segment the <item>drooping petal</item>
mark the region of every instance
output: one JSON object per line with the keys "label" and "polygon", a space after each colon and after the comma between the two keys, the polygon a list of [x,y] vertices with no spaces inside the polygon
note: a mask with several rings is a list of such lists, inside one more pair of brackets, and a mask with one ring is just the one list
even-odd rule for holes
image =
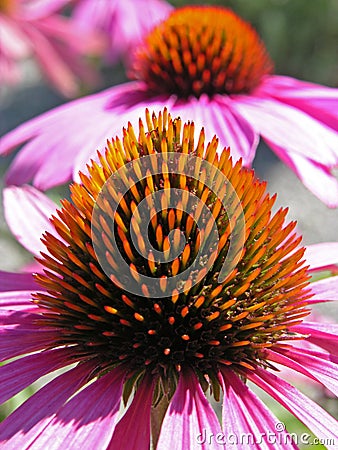
{"label": "drooping petal", "polygon": [[265,139],[271,148],[288,167],[295,172],[305,186],[325,204],[332,208],[338,207],[338,181],[333,174],[332,175],[327,167],[302,155],[290,152],[286,154],[285,149],[266,139]]}
{"label": "drooping petal", "polygon": [[338,242],[327,242],[323,243],[313,244],[306,247],[306,251],[304,256],[308,264],[310,264],[310,271],[325,270],[333,270],[338,267]]}
{"label": "drooping petal", "polygon": [[0,361],[2,361],[24,354],[36,351],[43,350],[53,344],[55,344],[55,342],[59,336],[58,330],[38,327],[34,322],[41,317],[39,315],[20,311],[5,311],[0,310]]}
{"label": "drooping petal", "polygon": [[[28,312],[33,312],[37,309],[37,305],[32,302],[32,291],[27,291],[21,290],[23,291],[12,291],[0,292],[0,311],[7,310],[18,311],[20,310]],[[38,290],[35,288],[34,292]]]}
{"label": "drooping petal", "polygon": [[292,369],[307,376],[312,378],[321,383],[328,389],[336,395],[338,395],[338,358],[326,353],[315,352],[305,348],[292,348],[290,345],[290,348],[276,348],[276,352],[273,351],[269,351],[269,359]]}
{"label": "drooping petal", "polygon": [[[63,95],[71,97],[75,96],[77,92],[77,80],[74,74],[68,65],[65,63],[52,44],[52,40],[39,30],[39,23],[32,27],[30,23],[23,22],[21,25],[33,48],[36,60],[41,67],[46,76],[48,77],[51,82]],[[76,56],[74,53],[74,59]]]}
{"label": "drooping petal", "polygon": [[68,448],[75,449],[91,450],[97,448],[106,449],[112,437],[117,422],[122,393],[122,387],[124,380],[125,373],[122,369],[116,368],[107,374],[96,380],[76,395],[57,412],[55,416],[34,442],[35,448],[52,450]]}
{"label": "drooping petal", "polygon": [[[0,271],[0,292],[25,290],[26,291],[35,291],[39,289],[39,285],[35,281],[32,273],[14,273],[10,272]],[[1,302],[0,305],[1,308]]]}
{"label": "drooping petal", "polygon": [[187,371],[185,374],[181,373],[177,388],[166,413],[163,421],[158,443],[157,450],[165,450],[169,449],[174,450],[194,450],[198,447],[204,450],[209,449],[220,449],[225,448],[223,444],[219,444],[214,440],[204,442],[204,434],[210,437],[210,434],[216,435],[221,432],[221,427],[215,413],[210,405],[203,392],[196,377],[192,371]]}
{"label": "drooping petal", "polygon": [[273,99],[257,97],[253,96],[238,96],[233,103],[233,107],[237,109],[267,141],[272,143],[284,150],[288,155],[293,154],[300,155],[306,158],[310,158],[314,161],[326,166],[331,167],[338,163],[338,138],[337,133],[330,128],[318,122],[310,116],[295,108]]}
{"label": "drooping petal", "polygon": [[4,189],[4,207],[5,217],[8,225],[13,234],[20,243],[29,251],[34,255],[39,255],[41,250],[45,250],[45,246],[41,243],[41,238],[44,232],[47,231],[55,235],[56,233],[54,228],[50,222],[49,219],[56,210],[56,204],[47,197],[32,186],[28,186],[20,187],[12,186]]}
{"label": "drooping petal", "polygon": [[[86,167],[90,159],[97,159],[96,149],[103,153],[108,140],[121,135],[121,130],[130,122],[133,127],[138,126],[139,120],[144,114],[145,108],[156,114],[163,110],[163,105],[167,106],[169,111],[173,112],[172,104],[175,98],[174,96],[169,97],[163,96],[152,97],[147,91],[144,85],[140,83],[127,83],[110,90],[111,94],[107,99],[105,107],[106,115],[101,117],[99,128],[96,124],[95,130],[91,129],[90,133],[86,134],[86,143],[83,143],[75,157],[73,172],[73,180],[80,182],[79,171],[86,172]],[[82,140],[84,136],[79,136]]]}
{"label": "drooping petal", "polygon": [[86,170],[86,165],[91,158],[95,158],[97,150],[104,152],[107,140],[121,133],[122,128],[129,120],[137,125],[139,117],[143,116],[145,107],[163,109],[163,104],[168,103],[162,98],[156,98],[152,99],[143,83],[133,82],[113,87],[97,94],[65,104],[29,121],[3,136],[0,142],[0,153],[6,154],[19,145],[25,144],[15,158],[6,175],[6,184],[23,184],[32,180],[35,186],[43,190],[48,189],[56,185],[70,180],[74,172],[77,181],[79,170]]}
{"label": "drooping petal", "polygon": [[181,117],[183,121],[194,120],[195,128],[198,131],[205,126],[206,138],[207,143],[216,135],[219,139],[219,151],[226,147],[230,146],[231,154],[235,162],[242,157],[244,165],[250,166],[255,155],[255,151],[259,141],[259,137],[247,120],[234,109],[231,108],[232,102],[229,98],[220,96],[210,99],[206,96],[201,96],[199,99],[191,98],[187,101],[177,101],[171,109],[172,113]]}
{"label": "drooping petal", "polygon": [[22,390],[37,380],[44,375],[77,361],[74,357],[74,351],[64,348],[60,349],[47,351],[26,356],[0,367],[0,403],[3,403]]}
{"label": "drooping petal", "polygon": [[[224,393],[222,414],[223,426],[223,431],[228,443],[234,448],[239,450],[262,449],[294,449],[298,447],[293,442],[291,436],[283,429],[276,429],[276,424],[280,423],[279,421],[266,406],[240,379],[232,370],[226,369],[221,369],[221,378]],[[276,438],[273,443],[268,441],[267,431],[274,433]]]}
{"label": "drooping petal", "polygon": [[[90,380],[93,370],[98,362],[93,360],[79,365],[65,373],[62,374],[43,387],[26,401],[0,424],[0,436],[1,448],[6,450],[25,449],[32,448],[31,445],[39,435],[43,432],[57,412],[73,394]],[[75,408],[74,413],[75,418],[77,413],[81,416],[83,412]],[[34,448],[38,449],[47,448],[36,445]],[[54,435],[54,441],[57,446],[58,440]],[[56,448],[62,448],[62,445]]]}
{"label": "drooping petal", "polygon": [[307,340],[311,343],[322,348],[330,353],[338,356],[338,325],[336,324],[325,323],[317,322],[309,322],[305,321],[298,325],[294,326],[293,330],[301,334],[308,335]]}
{"label": "drooping petal", "polygon": [[318,121],[338,131],[338,118],[337,114],[338,106],[338,91],[337,89],[311,83],[296,79],[291,77],[274,75],[265,78],[255,93],[255,95],[270,96],[301,110],[313,117]]}
{"label": "drooping petal", "polygon": [[117,448],[132,450],[149,450],[150,446],[150,417],[153,393],[153,384],[150,378],[146,377],[139,386],[132,402],[127,411],[117,425],[111,441],[108,447],[108,450],[113,450]]}
{"label": "drooping petal", "polygon": [[311,301],[333,301],[338,300],[338,277],[334,276],[317,281],[311,283],[310,286],[312,291],[314,295],[311,299]]}
{"label": "drooping petal", "polygon": [[333,450],[337,447],[327,441],[335,442],[338,431],[338,425],[337,421],[318,405],[300,392],[296,388],[280,378],[264,369],[256,368],[255,371],[248,371],[247,376],[250,380],[270,395],[301,421],[319,438],[325,438],[327,443],[327,448]]}
{"label": "drooping petal", "polygon": [[[67,103],[24,123],[2,137],[0,141],[0,153],[5,154],[10,153],[17,145],[25,144],[14,160],[6,176],[7,184],[21,184],[31,181],[34,177],[39,175],[42,167],[47,165],[46,159],[53,158],[53,162],[48,174],[50,179],[45,186],[36,186],[42,189],[47,189],[55,185],[53,176],[59,179],[61,175],[58,169],[63,168],[65,181],[70,177],[76,152],[86,146],[87,139],[92,135],[96,136],[96,132],[103,119],[112,115],[105,108],[105,104],[110,100],[112,88],[101,93]],[[100,144],[97,140],[93,150],[93,155]],[[95,111],[95,122],[91,115]],[[101,144],[105,146],[105,141]],[[57,161],[57,166],[53,165]]]}

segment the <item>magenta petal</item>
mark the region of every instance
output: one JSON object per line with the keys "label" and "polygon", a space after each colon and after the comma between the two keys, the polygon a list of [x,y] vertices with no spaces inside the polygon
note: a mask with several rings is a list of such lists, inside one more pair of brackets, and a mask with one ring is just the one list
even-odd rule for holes
{"label": "magenta petal", "polygon": [[197,448],[204,450],[218,450],[226,447],[221,443],[217,443],[215,439],[211,439],[211,443],[207,442],[203,442],[205,432],[207,436],[214,435],[223,436],[220,424],[211,406],[206,398],[196,377],[191,370],[181,373],[176,391],[171,401],[163,421],[158,443],[157,450],[194,450]]}
{"label": "magenta petal", "polygon": [[292,153],[310,159],[326,166],[334,166],[338,161],[338,137],[336,132],[312,118],[308,115],[297,109],[273,99],[250,96],[239,96],[233,103],[234,107],[251,123],[255,130],[261,134],[263,138],[282,149],[288,154]]}
{"label": "magenta petal", "polygon": [[80,449],[84,450],[103,449],[107,448],[113,434],[117,421],[122,393],[122,388],[125,376],[125,372],[118,367],[107,374],[96,380],[75,396],[58,411],[55,416],[44,430],[34,442],[34,447],[40,449]]}
{"label": "magenta petal", "polygon": [[313,293],[314,293],[314,297],[311,298],[311,300],[320,301],[334,301],[338,300],[338,277],[334,276],[317,281],[311,283],[310,286]]}
{"label": "magenta petal", "polygon": [[304,321],[302,324],[294,326],[293,330],[301,334],[308,335],[307,340],[311,343],[317,346],[322,348],[332,354],[338,356],[338,324],[333,324],[314,322],[310,322]]}
{"label": "magenta petal", "polygon": [[150,418],[152,399],[154,386],[150,378],[145,378],[139,386],[132,402],[127,411],[117,425],[111,441],[108,447],[108,450],[120,449],[137,450],[149,450],[150,446]]}
{"label": "magenta petal", "polygon": [[56,232],[49,220],[50,216],[56,211],[56,205],[49,198],[39,191],[31,186],[17,187],[14,186],[4,189],[4,207],[6,220],[10,229],[19,242],[29,251],[35,255],[39,255],[41,251],[46,249],[41,240],[42,235],[46,230],[55,236]]}
{"label": "magenta petal", "polygon": [[[302,422],[318,437],[334,442],[337,437],[338,429],[337,421],[318,405],[300,392],[296,388],[280,378],[264,369],[256,368],[255,371],[248,371],[247,376],[250,380],[270,395]],[[327,448],[333,450],[337,449],[335,445],[327,443]]]}
{"label": "magenta petal", "polygon": [[338,242],[324,242],[326,243],[321,243],[309,245],[306,247],[306,251],[304,256],[306,260],[307,264],[310,264],[310,271],[325,270],[331,270],[338,269]]}
{"label": "magenta petal", "polygon": [[[18,291],[22,290],[27,291],[34,291],[39,290],[39,285],[35,281],[33,277],[32,273],[15,273],[0,271],[0,292],[11,291]],[[0,308],[1,306],[1,300],[0,302]]]}
{"label": "magenta petal", "polygon": [[321,164],[310,159],[311,155],[308,158],[302,155],[285,151],[283,148],[266,139],[268,144],[272,148],[282,161],[294,171],[306,187],[324,203],[328,206],[332,208],[338,207],[338,182],[335,176],[330,173],[329,168]]}
{"label": "magenta petal", "polygon": [[14,291],[0,292],[0,311],[7,310],[18,311],[20,310],[28,312],[36,312],[37,306],[32,301],[32,294],[30,290],[28,291]]}
{"label": "magenta petal", "polygon": [[307,376],[312,378],[321,383],[328,389],[336,395],[338,395],[338,364],[337,366],[338,359],[335,357],[326,353],[314,352],[303,347],[299,349],[293,348],[284,349],[282,348],[277,348],[276,352],[270,351],[269,354],[269,359],[292,369]]}
{"label": "magenta petal", "polygon": [[[293,442],[291,437],[284,429],[278,430],[275,424],[279,424],[279,420],[274,416],[266,406],[240,379],[232,370],[226,369],[221,369],[221,378],[224,394],[222,415],[224,435],[228,438],[232,437],[232,443],[237,445],[235,448],[239,450],[250,449],[279,449],[281,450],[298,448]],[[275,440],[269,443],[267,432],[273,433]]]}
{"label": "magenta petal", "polygon": [[0,403],[4,402],[31,384],[44,375],[52,372],[58,369],[76,361],[73,357],[75,352],[64,348],[61,349],[53,350],[35,354],[24,357],[0,367]]}
{"label": "magenta petal", "polygon": [[170,110],[174,116],[179,115],[183,121],[194,121],[196,131],[198,134],[203,126],[205,129],[207,143],[216,135],[219,140],[219,152],[225,147],[230,146],[231,154],[236,161],[242,157],[244,165],[250,165],[255,155],[255,151],[260,138],[248,121],[232,107],[233,103],[229,98],[224,98],[220,96],[210,99],[206,96],[201,96],[200,99],[191,98],[187,101],[177,101]]}
{"label": "magenta petal", "polygon": [[[90,361],[79,365],[56,378],[43,387],[26,401],[0,424],[0,435],[1,449],[11,450],[32,448],[30,446],[48,425],[56,413],[74,393],[90,380],[92,372],[98,361]],[[58,445],[57,437],[54,435],[54,444],[60,449],[64,447]],[[74,415],[84,413],[75,408]],[[45,449],[47,448],[34,445],[35,449]]]}
{"label": "magenta petal", "polygon": [[[134,82],[120,85],[109,90],[109,97],[107,90],[106,101],[103,110],[105,114],[96,121],[94,125],[89,124],[86,131],[81,131],[77,137],[72,136],[67,143],[77,149],[73,157],[73,180],[80,181],[78,171],[87,172],[86,167],[90,159],[97,159],[97,150],[103,153],[107,143],[107,139],[110,140],[118,135],[121,136],[122,129],[130,122],[135,128],[138,127],[139,119],[144,117],[145,109],[148,108],[150,112],[154,111],[157,115],[166,106],[174,113],[171,107],[175,96],[167,97],[160,96],[152,97],[143,84]],[[75,140],[81,140],[78,145],[74,146]],[[85,120],[81,117],[79,117],[79,124]]]}
{"label": "magenta petal", "polygon": [[41,329],[33,322],[41,317],[39,315],[20,311],[2,311],[0,308],[0,361],[4,361],[13,357],[32,352],[42,350],[54,343],[59,336],[58,330],[48,329],[49,328]]}
{"label": "magenta petal", "polygon": [[337,114],[338,106],[338,89],[324,86],[295,79],[290,77],[273,75],[265,78],[265,79],[255,94],[264,96],[268,95],[297,108],[303,111],[313,117],[318,121],[338,131],[338,118]]}

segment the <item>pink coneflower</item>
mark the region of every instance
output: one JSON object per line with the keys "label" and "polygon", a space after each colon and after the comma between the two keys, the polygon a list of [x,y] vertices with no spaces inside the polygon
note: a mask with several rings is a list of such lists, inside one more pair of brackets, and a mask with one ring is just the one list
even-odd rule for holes
{"label": "pink coneflower", "polygon": [[108,37],[109,45],[106,55],[107,62],[115,62],[120,59],[128,61],[131,51],[137,43],[139,43],[147,32],[156,24],[165,18],[173,8],[170,4],[163,0],[114,0],[104,1],[78,0],[72,15],[74,19],[82,28],[84,32],[94,32],[98,30],[102,32]]}
{"label": "pink coneflower", "polygon": [[[109,143],[105,156],[89,167],[89,175],[81,175],[82,183],[71,185],[72,201],[65,200],[49,221],[51,201],[33,187],[10,187],[5,190],[5,210],[10,227],[19,240],[36,255],[36,236],[45,228],[39,260],[45,273],[35,274],[34,281],[26,274],[0,274],[8,289],[0,295],[2,324],[0,351],[3,362],[17,357],[0,368],[0,397],[5,401],[44,375],[61,368],[66,369],[33,395],[0,425],[2,448],[150,449],[151,437],[159,449],[228,448],[229,440],[250,438],[250,448],[297,448],[283,426],[246,384],[247,379],[260,387],[296,416],[332,449],[336,448],[337,423],[327,412],[273,372],[275,363],[291,368],[337,392],[337,326],[303,321],[309,310],[306,304],[337,299],[337,276],[308,285],[309,273],[302,259],[305,250],[299,247],[300,239],[294,232],[295,223],[284,223],[287,210],[281,209],[273,215],[271,209],[275,199],[265,192],[266,183],[260,181],[239,162],[233,165],[227,149],[217,153],[217,138],[205,146],[203,130],[194,142],[194,125],[188,122],[181,130],[181,119],[174,120],[165,112],[157,117],[147,115],[148,132],[141,122],[138,139],[131,125],[124,131],[123,143],[117,139]],[[162,210],[145,209],[150,215],[148,234],[153,247],[152,255],[159,251],[165,257],[164,263],[135,249],[144,247],[145,234],[140,233],[142,204],[150,205],[153,194],[159,198]],[[140,295],[129,291],[128,275],[137,280],[145,278],[158,282],[164,295],[149,296],[148,284],[139,283]],[[200,248],[206,250],[212,237],[212,220],[220,240],[209,256],[214,261],[207,270],[208,254],[195,264]],[[207,390],[218,400],[223,391],[223,416],[220,422],[204,394]],[[234,241],[236,250],[235,263],[220,283],[219,277]],[[184,284],[167,290],[173,278],[194,266]],[[192,216],[186,212],[191,197],[202,202],[206,210],[197,205]],[[167,258],[173,248],[179,247],[183,235],[186,242],[179,257]],[[317,253],[322,266],[321,248],[317,246],[312,254],[315,270]],[[297,342],[304,338],[313,348],[299,350]],[[122,255],[128,274],[116,264],[118,253]],[[181,191],[182,199],[174,205],[170,203],[176,191]],[[139,176],[149,158],[154,165],[146,168],[145,177]],[[189,158],[197,158],[198,165],[184,167]],[[180,169],[177,173],[169,169],[176,158]],[[103,266],[96,251],[98,241],[104,260]],[[248,448],[240,440],[235,448]],[[112,179],[122,181],[122,185],[110,184]],[[119,207],[112,213],[113,205],[117,200]]]}
{"label": "pink coneflower", "polygon": [[263,137],[273,150],[301,179],[306,186],[326,204],[333,207],[338,205],[338,183],[330,171],[338,162],[338,115],[338,90],[308,83],[287,77],[271,75],[272,63],[263,44],[252,27],[228,9],[214,7],[187,7],[173,11],[169,18],[150,32],[136,53],[131,73],[138,81],[120,85],[55,109],[20,126],[5,136],[0,145],[1,152],[6,154],[19,145],[26,143],[10,168],[7,178],[8,184],[20,184],[33,180],[34,185],[44,190],[73,178],[78,181],[78,171],[84,169],[86,161],[93,156],[93,147],[103,149],[107,138],[118,131],[128,119],[134,125],[146,105],[159,112],[165,104],[175,114],[180,115],[185,121],[193,119],[198,126],[208,123],[208,139],[217,134],[223,146],[230,146],[234,159],[242,157],[244,165],[249,166],[254,158],[259,136]]}
{"label": "pink coneflower", "polygon": [[22,62],[29,57],[34,58],[49,81],[63,94],[67,96],[75,96],[80,82],[92,83],[96,78],[93,71],[85,64],[83,56],[103,51],[103,43],[100,38],[93,33],[89,33],[80,37],[80,30],[72,20],[62,16],[57,12],[71,0],[0,0],[0,24],[1,28],[0,51],[0,83],[18,83],[22,77]]}

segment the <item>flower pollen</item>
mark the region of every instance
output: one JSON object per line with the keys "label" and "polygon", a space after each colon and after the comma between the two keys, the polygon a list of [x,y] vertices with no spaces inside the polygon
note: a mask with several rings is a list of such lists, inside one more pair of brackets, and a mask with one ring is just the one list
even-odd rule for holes
{"label": "flower pollen", "polygon": [[145,39],[143,44],[135,51],[135,60],[130,73],[132,78],[145,81],[150,89],[156,93],[176,94],[181,98],[187,98],[191,96],[199,97],[203,94],[210,96],[217,94],[236,94],[249,92],[259,84],[263,76],[272,72],[273,65],[264,45],[254,29],[231,10],[226,8],[202,6],[188,6],[174,10],[167,19],[153,29]]}
{"label": "flower pollen", "polygon": [[[265,192],[266,184],[255,178],[253,171],[243,168],[240,161],[233,165],[228,148],[217,154],[217,138],[205,146],[203,129],[195,143],[193,122],[182,126],[180,118],[173,120],[165,110],[157,116],[146,113],[148,132],[140,121],[138,139],[130,123],[124,131],[122,143],[118,138],[108,143],[105,155],[99,154],[99,163],[92,162],[88,175],[81,174],[82,184],[71,185],[71,201],[62,200],[62,208],[51,220],[60,238],[46,232],[43,239],[47,250],[38,261],[45,267],[44,274],[37,274],[35,278],[48,293],[35,293],[35,301],[41,308],[40,325],[60,329],[60,339],[55,345],[75,346],[84,356],[100,358],[105,371],[122,363],[129,368],[131,376],[147,372],[161,379],[161,389],[173,394],[178,374],[184,366],[192,368],[205,388],[205,379],[216,380],[221,365],[231,366],[237,371],[268,365],[265,356],[266,349],[286,340],[302,337],[292,332],[292,326],[301,322],[308,313],[305,302],[309,295],[307,268],[303,266],[304,248],[299,248],[300,238],[294,233],[295,223],[284,224],[287,209],[281,209],[273,215],[271,211],[275,198]],[[223,194],[227,206],[226,211],[203,181],[206,175],[195,168],[196,176],[192,178],[168,172],[164,166],[158,175],[149,175],[132,186],[121,198],[113,221],[118,250],[126,261],[135,280],[145,275],[159,279],[164,292],[170,278],[190,267],[203,240],[203,233],[208,234],[208,223],[200,231],[182,204],[168,208],[170,187],[177,187],[202,199],[215,221],[219,236],[218,247],[209,254],[213,262],[209,271],[202,260],[194,284],[189,278],[182,288],[173,289],[168,297],[158,298],[152,296],[147,285],[140,286],[143,295],[136,295],[120,288],[117,275],[108,276],[99,263],[93,241],[93,230],[100,235],[107,264],[118,274],[115,255],[117,249],[112,246],[112,229],[107,221],[111,213],[109,200],[102,202],[97,216],[100,223],[93,219],[94,206],[105,183],[122,166],[150,154],[179,155],[185,151],[210,162],[215,171],[208,174],[216,185],[220,182],[219,173],[225,175],[238,196],[245,220],[244,247],[238,249],[238,262],[221,283],[217,277],[228,252],[238,214],[229,214],[234,198],[225,187]],[[151,255],[147,257],[138,253],[130,234],[134,230],[140,248],[145,236],[138,233],[137,206],[153,191],[161,194],[162,210],[152,214],[148,229],[149,239],[157,250],[163,252],[165,261],[160,262]],[[171,258],[170,253],[175,247],[184,249],[178,257]],[[111,191],[112,198],[120,193]]]}

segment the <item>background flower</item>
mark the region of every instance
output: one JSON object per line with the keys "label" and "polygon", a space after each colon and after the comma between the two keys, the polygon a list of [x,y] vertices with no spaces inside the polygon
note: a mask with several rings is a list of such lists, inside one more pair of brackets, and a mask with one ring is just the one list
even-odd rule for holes
{"label": "background flower", "polygon": [[83,33],[94,32],[99,30],[105,34],[109,41],[109,45],[106,55],[107,62],[113,63],[121,59],[127,61],[130,55],[130,52],[154,24],[165,18],[167,14],[171,11],[172,6],[164,0],[115,0],[94,2],[91,0],[78,0],[73,11],[72,15],[77,24],[82,28]]}
{"label": "background flower", "polygon": [[95,32],[89,32],[80,35],[80,29],[74,21],[61,15],[59,10],[70,1],[68,0],[5,0],[0,3],[0,20],[1,30],[0,53],[0,83],[17,83],[23,76],[23,70],[22,63],[30,57],[34,58],[49,81],[65,96],[74,96],[78,91],[79,83],[93,83],[97,78],[95,73],[85,62],[84,57],[102,52],[105,44]]}
{"label": "background flower", "polygon": [[[59,449],[65,445],[107,448],[111,446],[148,449],[150,441],[149,427],[151,405],[155,384],[159,394],[166,392],[171,397],[159,437],[158,448],[196,448],[196,437],[205,429],[208,434],[248,434],[257,439],[268,431],[276,432],[283,441],[279,448],[296,448],[286,438],[286,430],[274,428],[279,421],[241,380],[240,375],[260,387],[307,425],[333,449],[337,423],[330,415],[296,389],[271,372],[270,362],[285,365],[317,381],[336,393],[338,376],[336,325],[312,323],[302,319],[307,313],[306,304],[337,299],[337,277],[311,283],[312,297],[307,287],[307,271],[302,261],[303,249],[297,247],[301,240],[293,233],[294,223],[285,224],[286,209],[270,215],[274,197],[265,194],[265,184],[255,179],[253,173],[242,169],[238,163],[233,167],[226,150],[219,160],[216,154],[217,140],[204,147],[203,132],[193,145],[193,124],[186,125],[181,134],[179,121],[166,123],[165,116],[147,118],[149,134],[145,134],[141,122],[138,144],[133,147],[134,132],[129,125],[122,150],[118,141],[111,142],[107,154],[91,167],[89,177],[82,176],[83,185],[73,185],[71,202],[63,200],[63,208],[49,221],[51,202],[33,187],[9,188],[5,191],[5,202],[10,226],[19,239],[35,253],[38,229],[49,229],[42,239],[46,249],[39,260],[46,270],[35,277],[41,287],[30,302],[32,281],[27,275],[0,274],[7,284],[7,290],[0,295],[3,337],[0,354],[4,360],[32,352],[42,352],[44,359],[33,353],[0,367],[3,401],[43,375],[62,367],[69,369],[36,393],[3,422],[0,428],[4,448],[34,446],[41,449],[52,444]],[[149,296],[140,298],[118,288],[104,273],[93,250],[90,226],[99,231],[98,224],[103,224],[103,242],[109,242],[111,230],[102,214],[109,203],[101,202],[99,197],[102,186],[119,165],[146,155],[171,149],[174,142],[176,154],[189,147],[225,174],[239,197],[245,216],[245,248],[236,267],[221,284],[214,284],[216,274],[212,268],[201,285],[190,286],[162,302]],[[118,231],[127,259],[134,259],[125,243],[129,235],[128,207],[136,206],[153,185],[166,196],[164,186],[185,185],[206,201],[217,224],[222,230],[216,265],[231,236],[227,234],[227,218],[203,184],[198,168],[194,179],[178,178],[176,173],[161,173],[139,185],[124,196],[123,221],[118,220]],[[203,393],[206,381],[202,374],[207,374],[215,397],[220,386],[224,393],[222,427]],[[182,230],[188,231],[188,219],[160,212],[156,223],[169,233],[177,220]],[[121,421],[118,416],[124,383],[127,397],[131,387],[143,375],[134,398]],[[322,267],[321,247],[317,246],[312,252],[313,269],[330,266],[335,262],[330,256]],[[298,338],[306,338],[312,349],[297,349]],[[191,231],[190,248],[194,248],[199,239],[193,239],[195,231]],[[95,200],[100,212],[97,223],[93,210]],[[135,260],[135,269],[141,274],[142,260]],[[158,340],[155,350],[143,341]],[[215,171],[215,185],[223,188]],[[21,220],[23,214],[32,218],[31,222]],[[227,204],[226,211],[232,219],[231,206]],[[230,228],[236,230],[239,215]],[[105,193],[114,196],[116,191],[108,189]],[[210,448],[220,448],[216,441]],[[182,256],[181,264],[190,256]],[[201,336],[194,341],[194,332]]]}
{"label": "background flower", "polygon": [[136,48],[130,71],[132,77],[139,81],[120,85],[52,111],[21,126],[4,137],[0,148],[4,154],[19,145],[27,142],[9,170],[8,179],[9,184],[19,184],[33,180],[34,185],[42,189],[47,189],[70,179],[78,179],[78,171],[83,170],[85,162],[93,155],[93,147],[103,148],[108,132],[115,133],[127,118],[135,125],[142,109],[148,105],[158,110],[164,105],[184,119],[193,118],[198,126],[208,123],[208,140],[216,133],[223,145],[229,145],[236,160],[242,158],[244,164],[250,166],[253,160],[260,135],[275,152],[300,178],[307,188],[330,207],[338,207],[338,182],[331,172],[338,164],[338,118],[335,112],[338,107],[338,90],[275,75],[270,75],[273,65],[261,41],[253,29],[229,9],[205,7],[188,7],[173,11],[170,17],[152,30],[141,45]]}

